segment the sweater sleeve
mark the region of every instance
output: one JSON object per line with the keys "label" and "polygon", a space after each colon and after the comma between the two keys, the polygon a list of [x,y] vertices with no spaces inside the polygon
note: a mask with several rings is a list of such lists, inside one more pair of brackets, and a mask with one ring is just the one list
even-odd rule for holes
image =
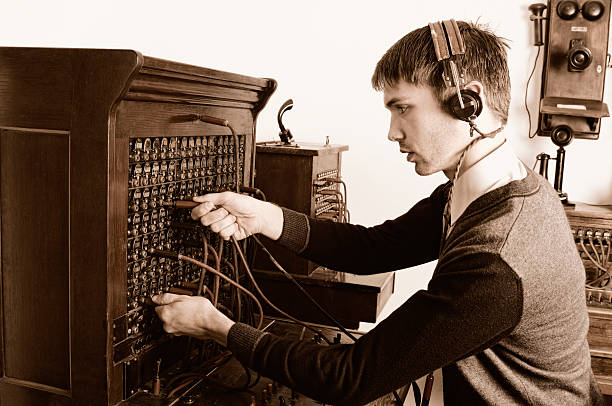
{"label": "sweater sleeve", "polygon": [[341,405],[355,405],[369,402],[436,369],[490,347],[515,328],[522,314],[522,284],[516,274],[497,254],[483,253],[464,254],[460,261],[453,261],[437,271],[426,290],[419,291],[369,333],[362,336],[356,343],[325,346],[278,337],[241,324],[234,325],[228,334],[228,346],[242,362],[259,372],[319,401]]}
{"label": "sweater sleeve", "polygon": [[371,227],[314,219],[287,209],[283,209],[284,216],[283,231],[278,242],[307,259],[335,270],[357,274],[370,274],[386,272],[405,268],[429,262],[438,258],[444,205],[448,188],[446,184],[440,186],[427,198],[420,201],[406,213],[396,219],[386,221],[379,225]]}

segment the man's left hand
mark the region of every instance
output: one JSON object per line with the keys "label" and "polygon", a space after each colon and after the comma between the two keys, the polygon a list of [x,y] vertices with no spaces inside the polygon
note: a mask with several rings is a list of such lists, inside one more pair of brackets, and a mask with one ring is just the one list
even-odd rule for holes
{"label": "man's left hand", "polygon": [[201,339],[213,339],[223,346],[227,346],[227,335],[234,322],[215,308],[209,300],[200,296],[193,296],[179,295],[168,293],[153,296],[152,301],[158,305],[155,310],[157,314],[163,323],[163,327],[166,332],[177,335],[186,335]]}

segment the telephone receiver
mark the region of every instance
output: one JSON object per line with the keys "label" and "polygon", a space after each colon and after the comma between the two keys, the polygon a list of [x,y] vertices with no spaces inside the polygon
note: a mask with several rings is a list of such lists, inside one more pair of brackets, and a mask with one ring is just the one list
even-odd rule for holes
{"label": "telephone receiver", "polygon": [[277,119],[280,130],[279,136],[283,144],[289,145],[294,143],[293,137],[289,129],[286,129],[282,122],[282,118],[285,112],[293,108],[293,99],[289,99],[283,103],[278,112]]}
{"label": "telephone receiver", "polygon": [[533,3],[528,8],[531,13],[530,20],[534,22],[534,46],[540,46],[544,44],[543,40],[542,21],[546,19],[543,15],[544,10],[548,7],[542,3]]}

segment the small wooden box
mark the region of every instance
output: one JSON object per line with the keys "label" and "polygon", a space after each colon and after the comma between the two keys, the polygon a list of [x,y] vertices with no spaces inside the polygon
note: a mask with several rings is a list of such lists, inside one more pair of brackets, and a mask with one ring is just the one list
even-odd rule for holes
{"label": "small wooden box", "polygon": [[[330,145],[303,143],[296,145],[285,145],[278,143],[259,143],[256,147],[256,186],[265,193],[268,201],[316,218],[322,202],[318,202],[315,183],[319,181],[326,176],[333,176],[339,178],[341,174],[341,153],[348,150],[348,145]],[[301,258],[288,250],[267,241],[267,247],[278,261],[291,273],[301,275],[310,275],[318,265]],[[256,268],[268,270],[276,269],[266,256],[259,253],[256,258]],[[333,188],[338,189],[337,183]]]}

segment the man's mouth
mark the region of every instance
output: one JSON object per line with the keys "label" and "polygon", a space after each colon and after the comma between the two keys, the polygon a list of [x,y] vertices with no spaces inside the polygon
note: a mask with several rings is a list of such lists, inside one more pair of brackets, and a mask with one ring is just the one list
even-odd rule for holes
{"label": "man's mouth", "polygon": [[400,152],[406,154],[406,159],[409,161],[411,161],[415,154],[411,151],[406,149],[400,149]]}

